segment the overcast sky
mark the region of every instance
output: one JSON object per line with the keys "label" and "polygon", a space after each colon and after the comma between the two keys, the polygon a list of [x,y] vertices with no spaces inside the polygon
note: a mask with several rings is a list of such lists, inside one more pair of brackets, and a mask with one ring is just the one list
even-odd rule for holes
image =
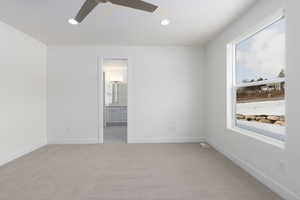
{"label": "overcast sky", "polygon": [[243,41],[237,45],[236,53],[237,57],[236,63],[236,67],[237,83],[241,82],[244,80],[249,80],[261,78],[268,79],[276,78],[282,69],[285,69],[285,21],[284,19],[277,22],[258,33],[252,37],[248,39]]}

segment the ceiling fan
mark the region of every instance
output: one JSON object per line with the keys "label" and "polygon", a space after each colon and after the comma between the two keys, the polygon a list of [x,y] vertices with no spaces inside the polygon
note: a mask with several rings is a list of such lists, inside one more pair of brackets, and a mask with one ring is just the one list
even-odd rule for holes
{"label": "ceiling fan", "polygon": [[144,11],[149,12],[154,12],[158,7],[158,6],[145,2],[141,0],[86,0],[85,2],[74,19],[74,23],[81,23],[87,16],[98,4],[103,3],[109,3],[107,2],[117,5],[127,7]]}

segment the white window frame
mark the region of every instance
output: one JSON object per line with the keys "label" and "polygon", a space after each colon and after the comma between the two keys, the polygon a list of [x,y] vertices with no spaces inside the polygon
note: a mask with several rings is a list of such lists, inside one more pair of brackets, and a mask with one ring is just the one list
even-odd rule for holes
{"label": "white window frame", "polygon": [[262,130],[255,129],[250,127],[246,127],[240,128],[242,127],[236,125],[236,93],[238,88],[245,87],[254,86],[272,83],[278,83],[285,82],[286,86],[286,78],[277,78],[270,80],[260,81],[247,83],[243,83],[237,84],[236,81],[236,74],[235,70],[236,58],[236,46],[241,42],[253,36],[262,31],[268,27],[281,20],[285,18],[285,14],[284,10],[280,10],[280,11],[271,16],[258,26],[251,30],[255,31],[249,31],[248,33],[243,35],[237,39],[231,42],[227,46],[227,128],[234,131],[260,140],[267,143],[272,144],[284,149],[285,139],[280,139],[275,137],[271,132],[267,132]]}

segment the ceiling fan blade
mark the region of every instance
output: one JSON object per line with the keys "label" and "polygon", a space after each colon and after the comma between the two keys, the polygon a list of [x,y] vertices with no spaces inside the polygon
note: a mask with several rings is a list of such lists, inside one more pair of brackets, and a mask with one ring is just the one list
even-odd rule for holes
{"label": "ceiling fan blade", "polygon": [[89,13],[97,6],[99,2],[98,2],[94,0],[86,0],[85,2],[79,11],[75,18],[76,21],[80,23],[84,20]]}
{"label": "ceiling fan blade", "polygon": [[149,12],[154,12],[158,7],[158,6],[145,2],[141,0],[107,0],[113,4],[119,5],[127,7],[141,10]]}

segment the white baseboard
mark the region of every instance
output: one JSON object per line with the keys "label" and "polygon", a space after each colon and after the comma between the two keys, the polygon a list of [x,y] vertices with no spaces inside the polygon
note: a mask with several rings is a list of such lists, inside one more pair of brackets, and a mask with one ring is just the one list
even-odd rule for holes
{"label": "white baseboard", "polygon": [[246,171],[261,182],[262,183],[268,187],[273,191],[279,195],[286,200],[300,200],[300,197],[295,193],[291,191],[286,187],[276,181],[270,177],[266,175],[261,171],[256,168],[250,164],[241,159],[238,158],[232,154],[226,151],[218,145],[209,141],[207,141],[211,146],[224,155]]}
{"label": "white baseboard", "polygon": [[128,143],[134,144],[135,143],[167,143],[198,143],[206,141],[202,138],[152,138],[150,139],[130,139],[129,138]]}
{"label": "white baseboard", "polygon": [[22,151],[15,153],[12,154],[6,158],[2,160],[0,160],[0,166],[2,166],[16,159],[21,157],[34,151],[38,149],[47,145],[46,143],[42,143],[44,144],[39,144]]}
{"label": "white baseboard", "polygon": [[[140,143],[198,143],[206,141],[202,138],[160,138],[156,139],[156,138],[154,139],[129,139],[128,142],[129,144]],[[98,139],[59,139],[51,140],[51,138],[48,142],[48,144],[99,144],[99,143]]]}
{"label": "white baseboard", "polygon": [[99,143],[98,139],[56,139],[54,140],[50,140],[49,139],[48,144],[99,144]]}

